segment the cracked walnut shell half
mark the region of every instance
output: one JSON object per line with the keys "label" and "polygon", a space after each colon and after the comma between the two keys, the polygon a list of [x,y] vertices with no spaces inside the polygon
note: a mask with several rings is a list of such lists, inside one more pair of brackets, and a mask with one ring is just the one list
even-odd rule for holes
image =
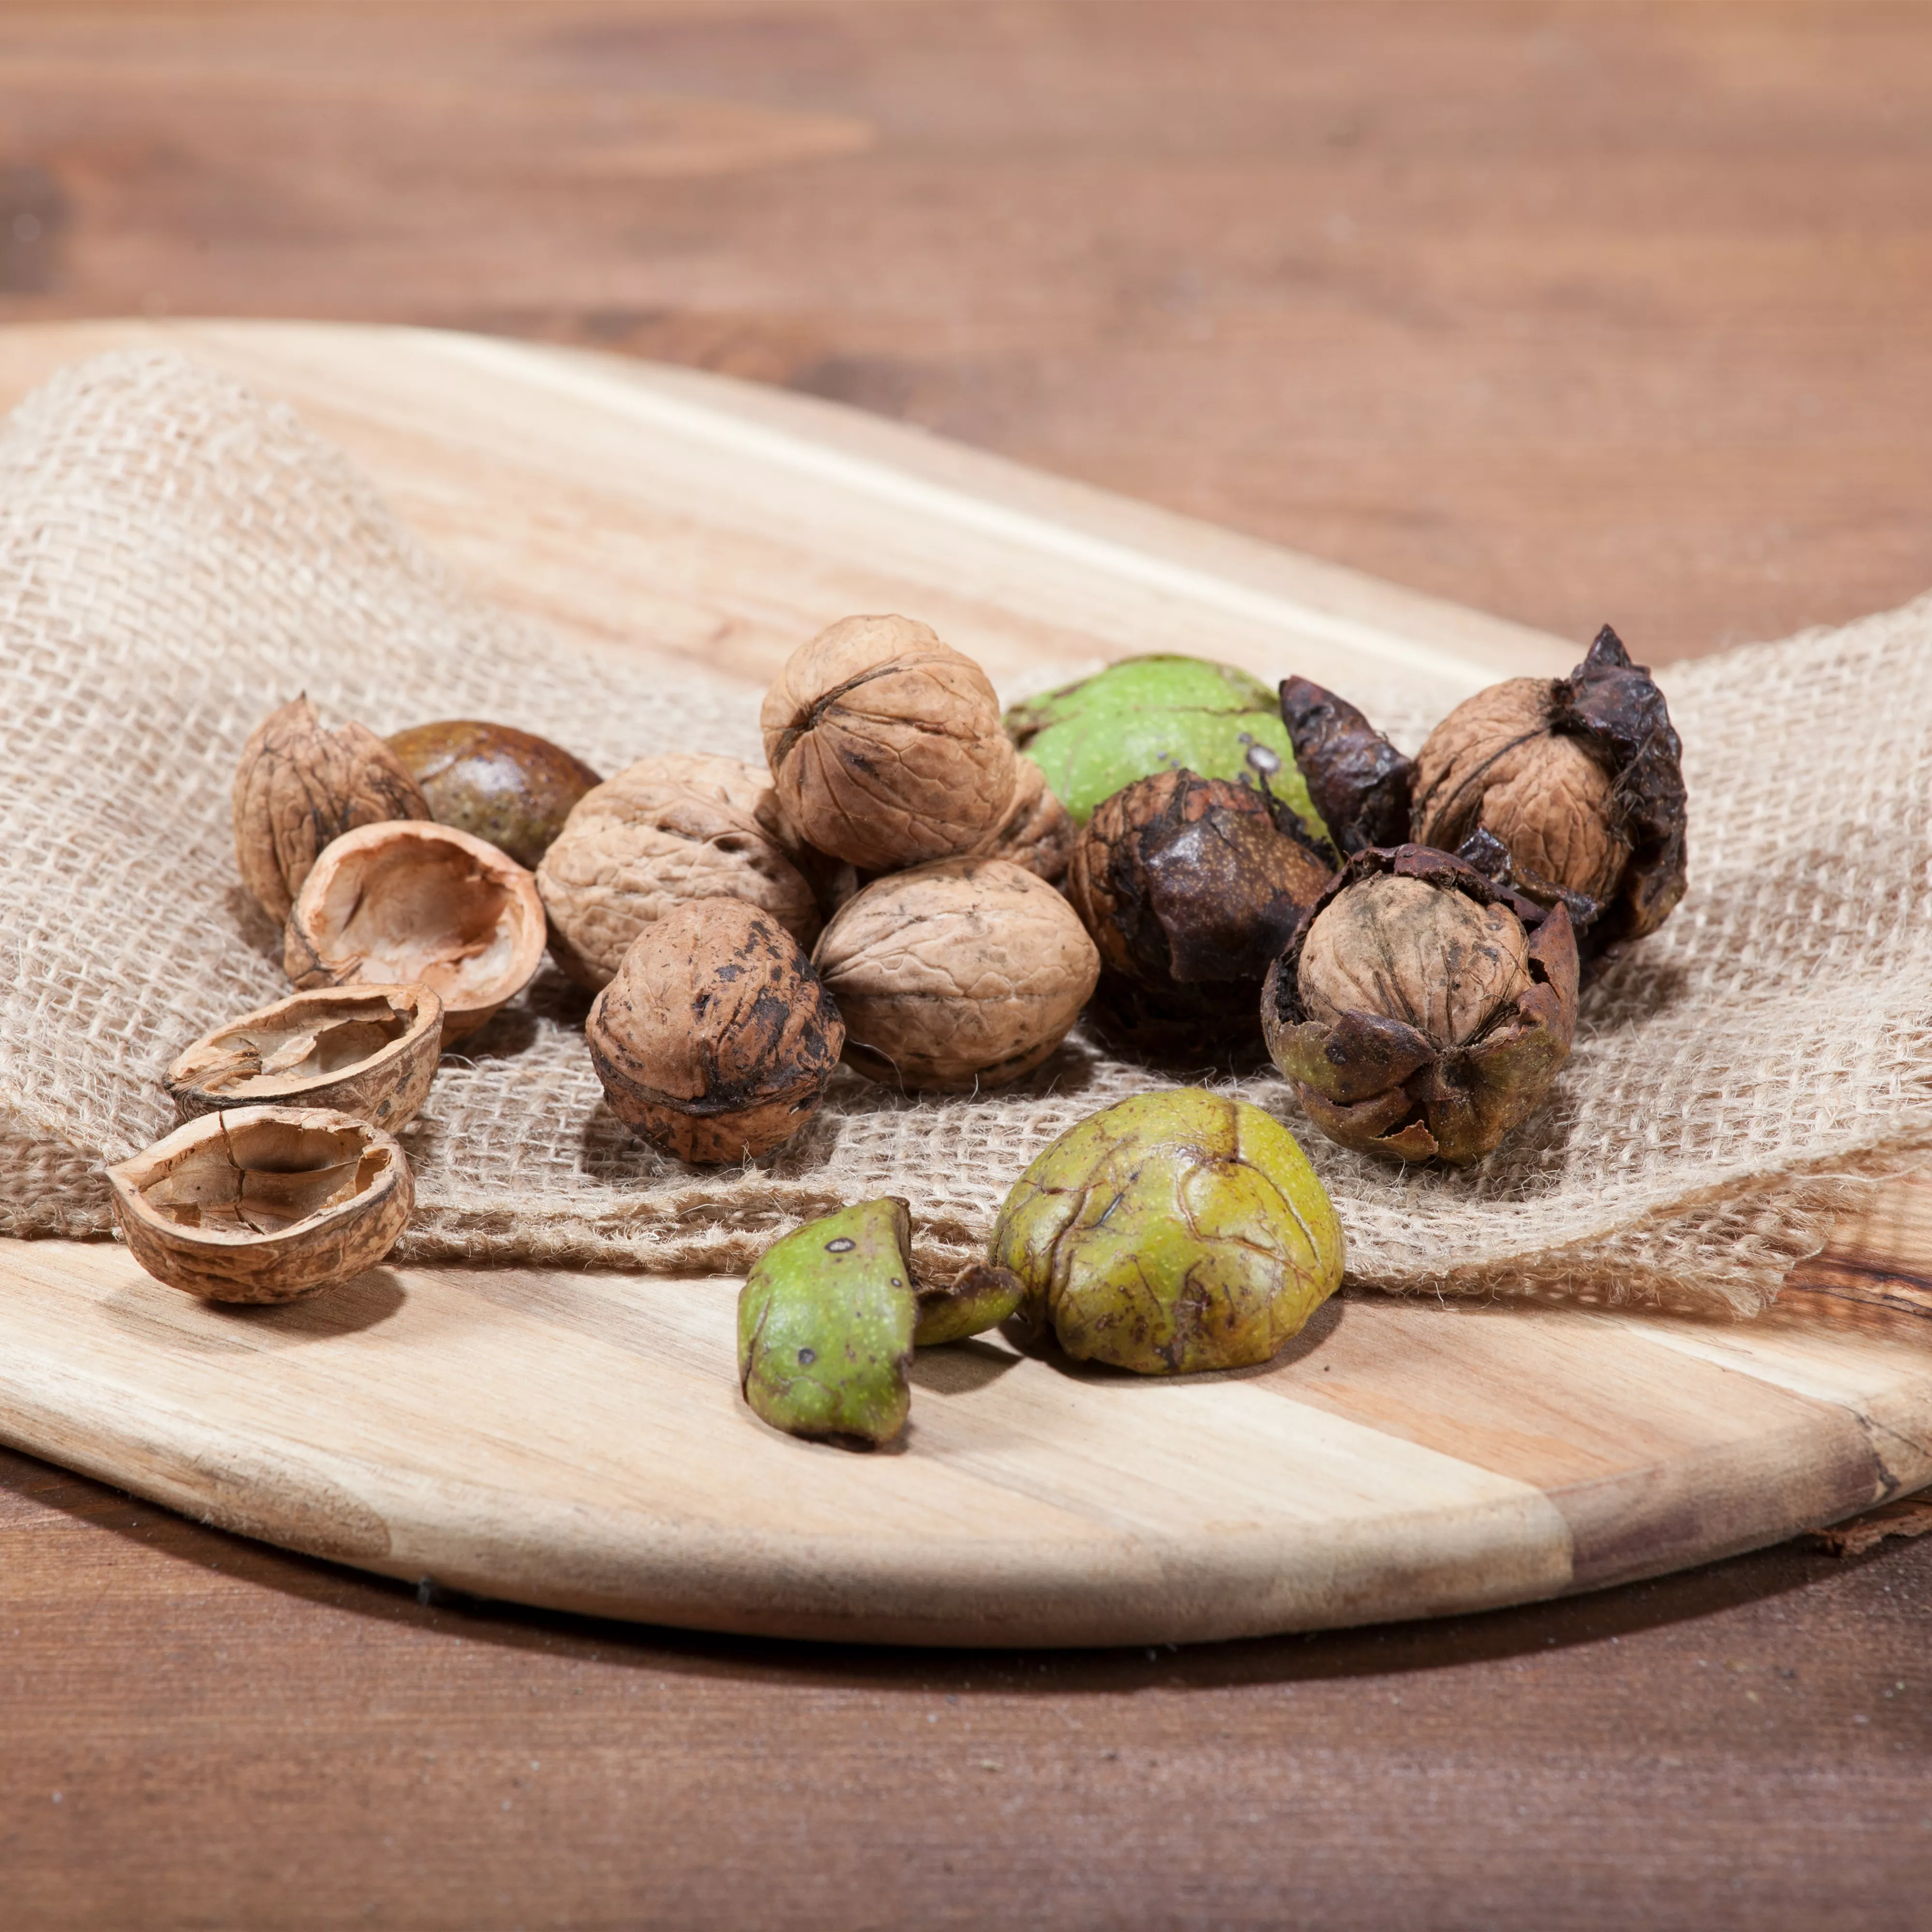
{"label": "cracked walnut shell half", "polygon": [[1455,856],[1413,845],[1366,850],[1353,857],[1270,970],[1262,997],[1262,1019],[1271,1055],[1322,1131],[1346,1146],[1403,1160],[1470,1163],[1488,1153],[1541,1104],[1574,1040],[1579,961],[1567,907],[1546,910],[1494,882]]}
{"label": "cracked walnut shell half", "polygon": [[285,934],[284,964],[290,978],[302,989],[355,984],[422,984],[442,1002],[442,1044],[446,1047],[475,1033],[530,982],[542,963],[546,941],[544,912],[532,876],[494,845],[451,826],[403,820],[362,826],[333,842],[320,856],[292,909]]}
{"label": "cracked walnut shell half", "polygon": [[260,1106],[210,1113],[190,1120],[140,1154],[108,1168],[112,1214],[131,1254],[144,1270],[164,1283],[209,1300],[238,1303],[286,1303],[374,1266],[388,1254],[406,1226],[413,1203],[413,1180],[400,1145],[388,1132],[335,1110]]}
{"label": "cracked walnut shell half", "polygon": [[436,994],[422,985],[360,986],[301,992],[214,1028],[185,1050],[168,1068],[164,1083],[182,1121],[226,1108],[267,1105],[329,1108],[395,1131],[413,1118],[427,1096],[440,1058],[442,1008]]}

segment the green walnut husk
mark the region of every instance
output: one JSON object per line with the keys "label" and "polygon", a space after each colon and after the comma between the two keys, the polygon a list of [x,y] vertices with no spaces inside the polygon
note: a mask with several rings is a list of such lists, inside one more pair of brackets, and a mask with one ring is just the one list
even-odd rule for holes
{"label": "green walnut husk", "polygon": [[1275,799],[1294,812],[1313,838],[1329,838],[1295,764],[1293,748],[1273,690],[1238,668],[1178,655],[1126,658],[1095,676],[1011,706],[1002,721],[1017,747],[1038,764],[1076,824],[1084,825],[1100,803],[1130,783],[1161,771],[1186,769],[1205,777],[1257,787],[1264,772]]}
{"label": "green walnut husk", "polygon": [[1332,1204],[1294,1137],[1261,1109],[1222,1094],[1187,1089],[1132,1096],[1092,1116],[1062,1136],[1029,1167],[1001,1208],[988,1247],[990,1263],[1016,1275],[1025,1289],[1018,1319],[1027,1328],[1052,1335],[1067,1354],[1150,1375],[1234,1368],[1270,1360],[1342,1282],[1344,1238]]}
{"label": "green walnut husk", "polygon": [[775,1243],[756,1263],[740,1296],[739,1361],[740,1384],[752,1410],[770,1425],[802,1438],[874,1445],[890,1440],[904,1425],[910,1403],[908,1371],[914,1348],[961,1340],[995,1326],[1013,1315],[1022,1299],[1022,1285],[1008,1273],[976,1264],[944,1286],[917,1283],[910,1261],[910,1216],[904,1200],[889,1197],[855,1205],[806,1225]]}

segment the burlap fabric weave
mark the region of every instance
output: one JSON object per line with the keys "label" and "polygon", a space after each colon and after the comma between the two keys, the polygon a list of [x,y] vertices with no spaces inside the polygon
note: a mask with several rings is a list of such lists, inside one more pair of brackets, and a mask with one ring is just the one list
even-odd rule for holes
{"label": "burlap fabric weave", "polygon": [[[408,536],[346,462],[282,410],[176,356],[119,353],[62,374],[23,404],[0,438],[0,1228],[14,1234],[96,1234],[110,1225],[100,1169],[172,1124],[158,1076],[178,1048],[212,1025],[283,992],[278,934],[241,892],[230,838],[228,792],[237,754],[260,715],[297,692],[383,732],[440,716],[496,716],[556,737],[608,771],[662,749],[758,755],[757,692],[650,652],[561,646],[470,594]],[[1546,1111],[1479,1167],[1460,1173],[1392,1169],[1322,1142],[1271,1076],[1236,1084],[1299,1131],[1341,1211],[1352,1280],[1394,1290],[1528,1293],[1756,1311],[1827,1233],[1832,1213],[1932,1143],[1932,600],[1850,626],[1684,665],[1662,680],[1684,740],[1692,812],[1692,890],[1666,928],[1607,969],[1585,998],[1576,1047]],[[740,1268],[787,1226],[841,1202],[893,1192],[911,1201],[928,1264],[963,1258],[982,1241],[1006,1190],[1036,1152],[1095,1107],[1166,1081],[1078,1036],[1022,1087],[971,1099],[913,1099],[841,1072],[815,1122],[768,1165],[718,1172],[668,1162],[630,1139],[604,1106],[581,1038],[584,999],[551,974],[446,1064],[407,1141],[420,1204],[403,1256],[594,1264],[671,1271]],[[1411,746],[1455,694],[1383,676],[1348,692]]]}

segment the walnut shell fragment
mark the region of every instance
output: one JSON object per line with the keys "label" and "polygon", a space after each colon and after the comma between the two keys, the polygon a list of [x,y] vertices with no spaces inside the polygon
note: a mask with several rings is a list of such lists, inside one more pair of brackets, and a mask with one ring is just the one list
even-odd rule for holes
{"label": "walnut shell fragment", "polygon": [[212,1030],[184,1052],[168,1068],[164,1083],[182,1121],[220,1109],[266,1105],[332,1108],[394,1132],[414,1117],[427,1097],[440,1055],[442,1007],[437,994],[422,985],[358,986],[298,992]]}
{"label": "walnut shell fragment", "polygon": [[996,831],[1015,795],[1015,752],[1001,725],[998,698],[983,670],[970,658],[943,643],[928,626],[899,616],[850,617],[830,626],[794,653],[766,695],[760,714],[766,757],[786,818],[813,847],[866,870],[884,872],[970,852]]}
{"label": "walnut shell fragment", "polygon": [[602,781],[597,772],[553,742],[516,728],[474,719],[431,722],[392,735],[386,742],[420,787],[435,820],[492,842],[526,868],[534,868],[580,798]]}
{"label": "walnut shell fragment", "polygon": [[1157,773],[1125,787],[1096,809],[1076,843],[1066,889],[1071,904],[1096,944],[1102,966],[1095,1012],[1108,1033],[1161,1058],[1212,1056],[1260,1041],[1259,994],[1268,970],[1333,876],[1330,862],[1300,834],[1298,818],[1278,814],[1261,791],[1185,770]]}
{"label": "walnut shell fragment", "polygon": [[782,840],[765,774],[737,760],[718,757],[676,755],[641,760],[584,794],[538,866],[536,883],[550,920],[551,950],[562,970],[588,990],[599,990],[611,981],[631,946],[649,926],[682,904],[722,899],[742,902],[763,910],[808,948],[822,924],[814,891]]}
{"label": "walnut shell fragment", "polygon": [[416,983],[428,986],[442,1002],[442,1044],[446,1047],[476,1032],[530,982],[542,962],[546,938],[543,909],[532,876],[494,845],[451,826],[400,821],[362,826],[334,841],[320,856],[292,907],[285,935],[284,967],[298,988]]}
{"label": "walnut shell fragment", "polygon": [[1456,856],[1412,844],[1357,854],[1318,902],[1269,974],[1261,1004],[1270,1052],[1317,1125],[1333,1139],[1360,1150],[1412,1162],[1436,1157],[1462,1166],[1484,1156],[1541,1104],[1574,1040],[1579,961],[1567,907],[1545,909],[1500,886]]}
{"label": "walnut shell fragment", "polygon": [[613,1110],[638,1136],[674,1158],[698,1162],[738,1161],[769,1154],[796,1132],[816,1110],[844,1042],[841,1016],[801,948],[784,928],[758,908],[732,898],[681,903],[644,929],[592,1007],[586,1030],[593,1064]]}
{"label": "walnut shell fragment", "polygon": [[324,730],[314,707],[304,694],[274,711],[257,727],[244,746],[232,789],[232,818],[238,863],[244,886],[272,917],[283,921],[320,852],[342,833],[365,824],[399,820],[429,820],[433,814],[424,794],[392,750],[372,732],[352,722],[334,731]]}
{"label": "walnut shell fragment", "polygon": [[387,1255],[406,1228],[413,1204],[413,1180],[400,1147],[390,1135],[366,1122],[334,1110],[262,1106],[214,1112],[190,1120],[140,1154],[107,1168],[113,1216],[131,1254],[144,1270],[166,1284],[209,1300],[238,1303],[286,1303],[374,1266]]}

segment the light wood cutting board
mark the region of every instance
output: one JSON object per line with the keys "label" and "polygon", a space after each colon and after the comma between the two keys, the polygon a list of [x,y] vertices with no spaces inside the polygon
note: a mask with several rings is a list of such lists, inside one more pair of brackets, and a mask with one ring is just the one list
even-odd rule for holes
{"label": "light wood cutting board", "polygon": [[[1466,1610],[1648,1575],[1778,1540],[1932,1480],[1932,1198],[1916,1180],[1898,1184],[1757,1322],[1736,1325],[1565,1309],[1442,1306],[1346,1296],[1269,1368],[1172,1382],[1066,1371],[982,1340],[920,1358],[912,1426],[896,1450],[863,1457],[778,1436],[742,1407],[733,1375],[734,1282],[513,1269],[382,1269],[290,1309],[223,1311],[160,1287],[110,1244],[0,1243],[0,1438],[210,1522],[388,1574],[541,1604],[721,1630],[957,1645],[1178,1642]],[[1499,675],[1569,669],[1576,646],[824,404],[692,374],[569,352],[425,332],[308,325],[125,322],[0,330],[0,408],[56,368],[112,345],[176,345],[289,402],[368,469],[406,518],[492,592],[572,635],[668,646],[758,683],[827,612],[901,607],[927,616],[1009,682],[1036,664],[1174,646],[1335,681],[1366,656],[1452,670],[1473,688]]]}

